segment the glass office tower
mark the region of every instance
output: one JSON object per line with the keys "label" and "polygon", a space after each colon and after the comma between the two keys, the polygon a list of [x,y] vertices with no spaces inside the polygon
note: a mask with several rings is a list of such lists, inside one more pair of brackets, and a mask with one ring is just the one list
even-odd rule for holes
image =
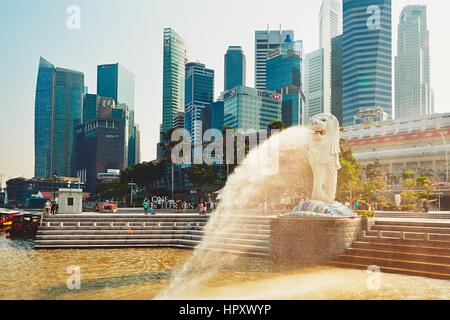
{"label": "glass office tower", "polygon": [[76,127],[80,125],[82,121],[83,100],[84,86],[84,74],[80,72],[56,67],[42,57],[40,59],[36,89],[35,106],[35,177],[40,178],[47,178],[52,177],[55,173],[60,176],[74,176],[74,149],[75,133]]}
{"label": "glass office tower", "polygon": [[240,86],[224,93],[224,126],[231,127],[235,129],[250,130],[266,130],[271,122],[282,120],[282,112],[281,95],[275,92]]}
{"label": "glass office tower", "polygon": [[214,70],[207,69],[204,64],[198,63],[186,63],[185,88],[185,102],[184,125],[185,129],[189,132],[193,143],[195,144],[201,142],[202,138],[202,123],[201,118],[203,109],[208,106],[213,102],[214,90]]}
{"label": "glass office tower", "polygon": [[391,0],[343,0],[343,19],[344,27],[342,44],[343,54],[343,126],[354,125],[355,117],[362,108],[372,108],[381,107],[391,118],[392,112],[392,31]]}
{"label": "glass office tower", "polygon": [[126,104],[128,107],[129,116],[128,149],[128,166],[133,166],[137,164],[136,153],[136,140],[134,127],[135,125],[135,78],[134,74],[121,65],[117,63],[115,64],[99,65],[97,69],[97,94],[102,97],[113,98],[117,104]]}
{"label": "glass office tower", "polygon": [[281,46],[275,50],[270,52],[267,59],[267,90],[276,92],[282,95],[282,119],[286,127],[300,125],[302,121],[302,82],[301,78],[302,60],[302,41],[298,41],[292,42],[290,38],[286,38],[285,42]]}
{"label": "glass office tower", "polygon": [[225,88],[224,86],[225,91],[226,91],[238,86],[246,86],[246,57],[241,46],[229,46],[224,58],[224,67],[225,77],[224,82]]}
{"label": "glass office tower", "polygon": [[185,100],[185,64],[187,61],[187,49],[184,40],[171,28],[164,28],[163,59],[163,122],[161,128],[161,132],[166,132],[174,127],[174,117],[176,113],[184,111]]}

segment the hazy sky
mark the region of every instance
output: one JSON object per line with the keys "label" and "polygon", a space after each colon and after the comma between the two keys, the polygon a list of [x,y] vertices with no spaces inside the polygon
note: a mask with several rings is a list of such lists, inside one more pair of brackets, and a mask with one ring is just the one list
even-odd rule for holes
{"label": "hazy sky", "polygon": [[[91,93],[96,93],[96,65],[119,62],[136,74],[136,116],[141,128],[143,161],[155,159],[162,108],[162,29],[170,25],[186,40],[195,59],[216,70],[216,97],[223,88],[223,56],[229,45],[241,45],[247,56],[247,85],[254,85],[254,30],[266,28],[268,23],[273,28],[293,29],[297,39],[302,38],[307,52],[317,49],[319,40],[318,15],[322,0],[84,0],[0,0],[0,93],[1,101],[0,124],[1,131],[0,150],[0,178],[6,179],[19,176],[33,177],[34,171],[34,100],[39,56],[43,56],[57,66],[69,68],[84,72],[86,85]],[[450,112],[450,107],[447,95],[450,70],[450,31],[449,22],[450,2],[446,0],[393,0],[393,30],[395,55],[398,18],[402,7],[408,4],[427,4],[429,28],[431,35],[432,86],[435,90],[437,112]],[[71,5],[77,5],[81,10],[81,30],[69,30],[66,25],[68,15],[65,10]]]}

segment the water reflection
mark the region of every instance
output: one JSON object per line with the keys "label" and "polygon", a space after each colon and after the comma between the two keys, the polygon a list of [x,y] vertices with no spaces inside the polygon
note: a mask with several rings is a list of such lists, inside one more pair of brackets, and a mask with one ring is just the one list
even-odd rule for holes
{"label": "water reflection", "polygon": [[[0,269],[2,273],[0,279],[0,299],[152,299],[168,286],[174,274],[192,255],[192,251],[169,249],[126,249],[84,250],[51,250],[33,251],[29,242],[15,242],[0,238]],[[368,290],[367,285],[367,273],[363,271],[328,268],[319,268],[289,271],[274,270],[265,260],[244,258],[226,269],[222,270],[206,283],[182,293],[178,298],[195,299],[374,299],[450,299],[450,282],[416,277],[383,274],[381,290]],[[81,271],[81,290],[69,290],[66,285],[67,280],[70,275],[67,271],[68,266],[79,266]]]}

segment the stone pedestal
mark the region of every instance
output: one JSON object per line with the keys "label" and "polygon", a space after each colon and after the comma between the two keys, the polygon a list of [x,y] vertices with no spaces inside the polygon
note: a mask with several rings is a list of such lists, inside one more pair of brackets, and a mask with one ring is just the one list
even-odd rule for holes
{"label": "stone pedestal", "polygon": [[297,217],[285,217],[271,220],[271,256],[275,264],[287,266],[311,266],[325,263],[334,257],[345,252],[359,236],[362,232],[362,223],[361,218],[319,218]]}

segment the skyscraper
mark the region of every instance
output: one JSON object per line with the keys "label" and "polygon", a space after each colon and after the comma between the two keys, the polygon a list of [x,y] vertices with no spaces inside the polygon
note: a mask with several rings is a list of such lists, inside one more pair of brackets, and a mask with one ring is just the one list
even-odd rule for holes
{"label": "skyscraper", "polygon": [[185,90],[185,114],[184,127],[190,134],[192,139],[192,143],[199,143],[202,139],[202,125],[201,118],[203,109],[208,106],[213,102],[214,94],[214,70],[207,69],[204,64],[198,63],[186,63]]}
{"label": "skyscraper", "polygon": [[74,152],[75,128],[81,124],[82,120],[82,109],[84,86],[84,74],[80,72],[56,67],[42,57],[40,59],[36,88],[35,107],[35,177],[40,178],[52,177],[55,172],[60,176],[74,176]]}
{"label": "skyscraper", "polygon": [[306,98],[306,106],[305,110],[304,121],[306,122],[313,116],[324,112],[324,88],[324,49],[319,49],[306,55],[305,62],[305,83],[304,90]]}
{"label": "skyscraper", "polygon": [[224,58],[224,70],[225,74],[224,85],[224,90],[226,91],[238,86],[246,86],[246,57],[241,46],[229,46]]}
{"label": "skyscraper", "polygon": [[174,117],[177,112],[184,111],[185,85],[185,64],[187,61],[187,48],[183,39],[171,28],[164,28],[163,59],[163,121],[161,129],[164,133],[173,128],[174,122]]}
{"label": "skyscraper", "polygon": [[98,115],[99,96],[96,94],[90,94],[86,93],[83,97],[83,123],[86,123],[97,119]]}
{"label": "skyscraper", "polygon": [[320,44],[319,48],[323,49],[323,61],[324,59],[323,78],[324,83],[323,88],[323,106],[324,112],[331,112],[332,105],[331,102],[331,67],[332,69],[331,56],[332,47],[331,45],[332,39],[342,33],[342,4],[341,0],[323,0],[320,12]]}
{"label": "skyscraper", "polygon": [[331,63],[331,112],[338,120],[341,125],[342,123],[343,114],[342,93],[342,81],[343,76],[342,67],[343,60],[342,43],[342,35],[332,38]]}
{"label": "skyscraper", "polygon": [[286,127],[296,126],[302,124],[302,81],[301,77],[302,61],[302,41],[297,41],[293,42],[286,38],[286,41],[277,49],[269,53],[267,61],[267,90],[276,92],[282,95],[282,120]]}
{"label": "skyscraper", "polygon": [[343,19],[344,23],[343,44],[343,126],[354,125],[355,117],[362,108],[381,107],[388,116],[392,117],[392,51],[391,0],[343,0]]}
{"label": "skyscraper", "polygon": [[127,157],[126,148],[128,131],[126,127],[127,119],[127,115],[125,110],[114,109],[114,114],[112,107],[100,107],[101,111],[98,118],[92,121],[84,123],[77,128],[76,143],[76,175],[81,181],[85,183],[87,191],[91,191],[96,184],[97,180],[97,174],[106,172],[110,169],[124,170],[127,166]]}
{"label": "skyscraper", "polygon": [[274,92],[246,87],[238,87],[224,93],[224,125],[235,129],[248,130],[267,130],[269,124],[273,121],[280,120],[282,119],[281,100],[281,95]]}
{"label": "skyscraper", "polygon": [[255,86],[257,89],[264,90],[266,89],[266,69],[267,57],[269,52],[277,48],[284,42],[287,37],[294,41],[294,31],[280,30],[266,30],[264,31],[256,31],[255,34]]}
{"label": "skyscraper", "polygon": [[128,107],[129,118],[128,133],[128,166],[134,166],[136,163],[135,151],[136,140],[134,128],[135,122],[135,78],[134,74],[121,65],[117,63],[115,64],[99,65],[97,69],[97,94],[102,97],[106,97],[114,99],[117,104],[126,104]]}
{"label": "skyscraper", "polygon": [[433,92],[430,85],[430,61],[429,32],[427,28],[427,8],[423,5],[408,5],[402,11],[398,28],[398,52],[395,62],[395,87],[396,92],[395,97],[396,119],[413,118],[434,113],[433,96]]}

